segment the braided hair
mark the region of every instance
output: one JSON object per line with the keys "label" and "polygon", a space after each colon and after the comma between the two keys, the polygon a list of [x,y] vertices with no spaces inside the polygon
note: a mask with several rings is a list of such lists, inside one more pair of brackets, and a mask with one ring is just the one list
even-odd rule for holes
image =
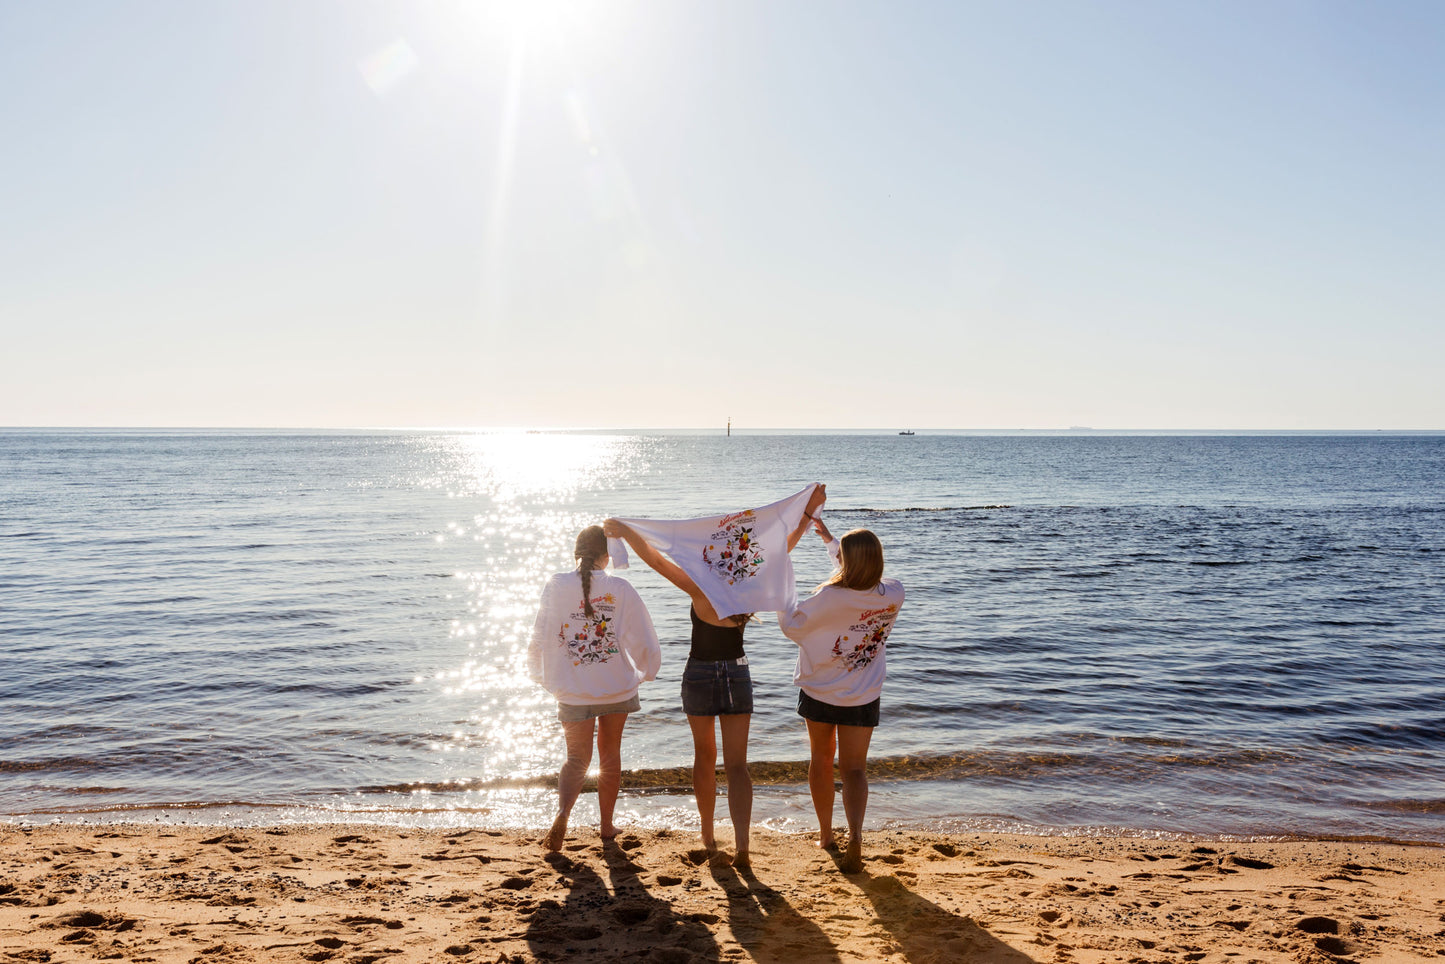
{"label": "braided hair", "polygon": [[574,550],[574,556],[578,561],[577,570],[581,579],[583,598],[583,607],[588,619],[594,615],[590,599],[592,573],[602,559],[608,555],[607,541],[601,526],[593,525],[582,530],[577,537]]}

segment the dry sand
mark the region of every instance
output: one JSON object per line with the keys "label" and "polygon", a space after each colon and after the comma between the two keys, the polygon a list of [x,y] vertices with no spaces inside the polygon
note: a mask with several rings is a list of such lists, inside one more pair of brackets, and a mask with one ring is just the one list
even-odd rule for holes
{"label": "dry sand", "polygon": [[630,831],[604,847],[593,830],[576,830],[561,854],[548,855],[524,835],[477,830],[453,833],[333,826],[234,829],[119,826],[0,827],[0,961],[271,962],[428,962],[617,961],[644,964],[753,960],[797,964],[843,961],[934,962],[1289,962],[1445,960],[1445,852],[1438,848],[1332,842],[1231,843],[896,833],[869,834],[864,874],[847,876],[807,839],[756,832],[753,870],[708,866],[690,834]]}

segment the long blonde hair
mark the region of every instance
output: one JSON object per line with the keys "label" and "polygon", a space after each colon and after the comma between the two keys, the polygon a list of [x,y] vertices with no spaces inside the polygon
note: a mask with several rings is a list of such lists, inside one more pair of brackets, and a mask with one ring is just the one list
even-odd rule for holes
{"label": "long blonde hair", "polygon": [[843,535],[840,541],[840,569],[821,585],[826,586],[835,585],[854,590],[872,590],[881,582],[884,570],[884,557],[881,542],[874,533],[866,529],[855,529]]}

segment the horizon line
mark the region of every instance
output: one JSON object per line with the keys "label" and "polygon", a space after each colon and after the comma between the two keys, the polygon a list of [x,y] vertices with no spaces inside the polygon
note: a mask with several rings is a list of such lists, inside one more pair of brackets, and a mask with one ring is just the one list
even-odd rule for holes
{"label": "horizon line", "polygon": [[1445,428],[1334,428],[1148,427],[1092,427],[1088,426],[987,428],[983,427],[930,427],[904,430],[873,426],[759,426],[755,427],[681,426],[497,426],[333,425],[186,425],[96,424],[92,425],[0,425],[0,432],[41,432],[46,431],[97,432],[147,431],[192,432],[398,432],[472,434],[601,432],[714,433],[724,435],[732,428],[740,434],[799,433],[822,434],[835,433],[922,434],[1008,434],[1035,433],[1088,435],[1116,433],[1153,434],[1445,434]]}

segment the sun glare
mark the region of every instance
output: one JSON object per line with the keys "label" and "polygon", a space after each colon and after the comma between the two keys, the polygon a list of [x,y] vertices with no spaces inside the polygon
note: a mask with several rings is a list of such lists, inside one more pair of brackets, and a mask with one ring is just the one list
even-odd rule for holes
{"label": "sun glare", "polygon": [[514,38],[526,41],[573,34],[586,29],[597,3],[578,0],[470,0],[460,4],[459,9],[476,23],[488,30],[502,30]]}
{"label": "sun glare", "polygon": [[627,439],[603,436],[596,437],[534,433],[509,432],[463,436],[449,440],[463,460],[462,473],[469,478],[467,488],[488,493],[499,504],[521,497],[569,497],[580,489],[608,483],[618,463],[627,461],[623,454],[629,443]]}

